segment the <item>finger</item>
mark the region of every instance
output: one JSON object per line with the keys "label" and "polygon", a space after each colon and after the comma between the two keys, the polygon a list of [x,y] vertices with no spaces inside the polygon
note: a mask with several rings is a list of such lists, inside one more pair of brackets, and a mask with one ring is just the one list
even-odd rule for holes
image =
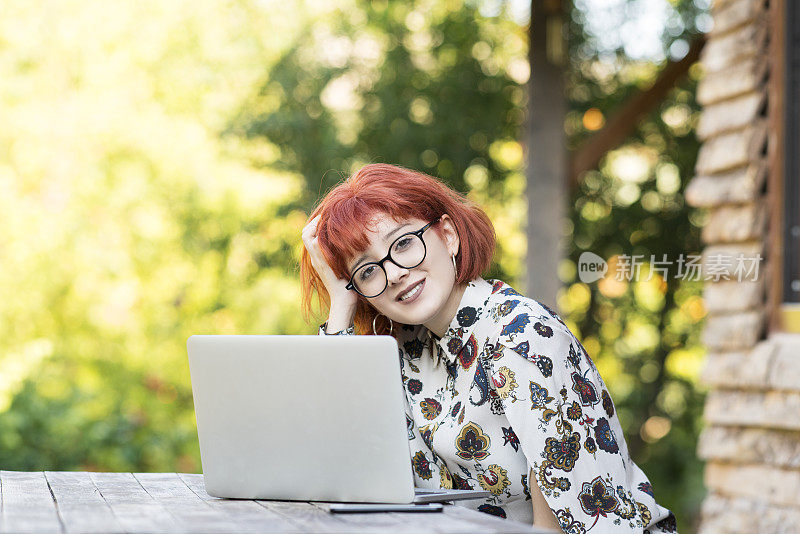
{"label": "finger", "polygon": [[314,236],[316,233],[320,216],[318,215],[312,219],[306,226],[303,232],[308,231],[310,235]]}
{"label": "finger", "polygon": [[305,241],[312,239],[316,239],[316,225],[309,224],[305,227],[304,227],[301,233],[302,239]]}

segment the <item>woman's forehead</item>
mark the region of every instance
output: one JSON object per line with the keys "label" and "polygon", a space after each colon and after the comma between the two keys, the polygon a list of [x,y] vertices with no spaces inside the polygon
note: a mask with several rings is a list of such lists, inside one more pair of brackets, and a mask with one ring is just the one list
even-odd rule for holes
{"label": "woman's forehead", "polygon": [[365,224],[363,235],[367,241],[366,249],[353,251],[347,258],[347,265],[351,266],[370,256],[380,257],[386,254],[386,249],[394,239],[407,232],[413,231],[427,223],[415,217],[401,218],[395,218],[388,214],[378,213],[371,217]]}
{"label": "woman's forehead", "polygon": [[395,218],[387,214],[379,213],[370,218],[365,228],[367,237],[371,244],[378,242],[383,242],[399,235],[398,228],[407,227],[412,227],[418,224],[424,224],[424,222],[414,217],[402,218]]}

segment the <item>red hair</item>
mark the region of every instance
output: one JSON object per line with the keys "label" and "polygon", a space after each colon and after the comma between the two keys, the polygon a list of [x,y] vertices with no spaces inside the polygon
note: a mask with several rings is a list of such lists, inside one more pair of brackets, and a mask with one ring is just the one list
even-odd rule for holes
{"label": "red hair", "polygon": [[[411,218],[431,221],[445,214],[449,216],[460,239],[460,249],[456,256],[457,274],[456,284],[465,283],[476,278],[488,269],[495,249],[495,233],[491,222],[483,210],[465,197],[429,175],[402,167],[388,164],[369,164],[335,187],[322,199],[309,217],[309,221],[318,216],[317,239],[322,253],[335,274],[342,279],[349,279],[347,260],[369,248],[367,232],[371,221],[377,214],[384,214],[396,220]],[[307,250],[303,247],[301,259],[301,280],[303,295],[303,308],[307,318],[311,315],[313,293],[317,294],[319,303],[328,309],[330,301],[321,279],[313,268]],[[378,313],[365,298],[359,296],[354,322],[358,331],[365,334],[372,333],[372,323]],[[384,319],[378,322],[378,333],[388,333],[388,322]]]}

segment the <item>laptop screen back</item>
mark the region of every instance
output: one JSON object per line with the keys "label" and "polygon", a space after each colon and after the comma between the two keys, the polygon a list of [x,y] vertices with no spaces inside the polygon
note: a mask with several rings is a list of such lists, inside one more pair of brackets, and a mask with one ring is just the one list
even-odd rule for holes
{"label": "laptop screen back", "polygon": [[414,495],[396,340],[387,336],[191,336],[187,344],[203,471],[208,494],[219,497],[356,502],[412,502]]}

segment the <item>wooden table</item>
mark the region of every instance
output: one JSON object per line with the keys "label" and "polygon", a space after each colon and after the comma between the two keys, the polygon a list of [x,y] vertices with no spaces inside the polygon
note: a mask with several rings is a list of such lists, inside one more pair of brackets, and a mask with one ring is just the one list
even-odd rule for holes
{"label": "wooden table", "polygon": [[543,533],[548,532],[517,522],[497,518],[459,506],[446,505],[444,513],[410,513],[330,514],[325,503],[220,499],[209,496],[204,489],[202,475],[167,473],[32,472],[0,471],[0,492],[2,499],[0,518],[0,532],[145,532],[149,533],[170,532],[374,532],[378,531],[405,532],[510,532]]}

